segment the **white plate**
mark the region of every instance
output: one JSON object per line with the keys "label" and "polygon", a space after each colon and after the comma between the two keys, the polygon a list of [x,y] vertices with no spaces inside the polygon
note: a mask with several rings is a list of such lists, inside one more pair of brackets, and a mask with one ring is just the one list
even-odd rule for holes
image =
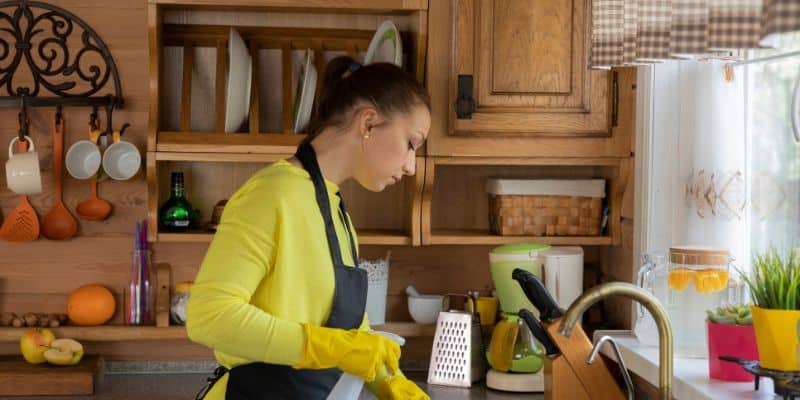
{"label": "white plate", "polygon": [[313,106],[317,80],[317,72],[315,67],[312,62],[313,50],[307,49],[305,54],[304,63],[301,67],[296,89],[293,108],[294,122],[294,133],[304,132],[309,122]]}
{"label": "white plate", "polygon": [[228,52],[229,69],[227,78],[226,93],[225,133],[236,132],[247,118],[249,113],[252,77],[252,59],[246,46],[241,37],[235,29],[231,28],[229,33]]}
{"label": "white plate", "polygon": [[370,64],[376,62],[386,62],[393,63],[402,68],[402,44],[400,34],[397,28],[392,21],[388,20],[382,23],[378,28],[369,45],[364,64]]}

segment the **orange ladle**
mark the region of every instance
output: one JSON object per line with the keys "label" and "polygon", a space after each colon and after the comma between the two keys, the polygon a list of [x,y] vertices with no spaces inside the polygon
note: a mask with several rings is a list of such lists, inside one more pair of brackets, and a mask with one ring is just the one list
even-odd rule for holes
{"label": "orange ladle", "polygon": [[64,121],[63,117],[57,116],[54,120],[52,125],[53,129],[53,157],[54,163],[55,195],[54,202],[50,209],[45,215],[42,222],[42,234],[47,238],[53,240],[65,240],[74,236],[77,231],[77,222],[64,205],[62,199],[62,178],[63,156],[63,144],[64,136],[63,131]]}
{"label": "orange ladle", "polygon": [[[38,216],[29,201],[27,195],[21,195],[19,205],[7,216],[0,229],[0,238],[10,242],[26,242],[35,240],[39,237],[40,228]],[[18,152],[27,152],[28,146],[28,141],[18,141]]]}
{"label": "orange ladle", "polygon": [[[98,187],[97,181],[97,177],[95,174],[89,181],[91,189],[91,196],[77,205],[76,211],[81,219],[93,221],[98,221],[106,219],[110,213],[112,208],[111,204],[107,201],[98,197],[97,191]],[[92,130],[90,125],[90,140],[96,144],[99,136],[99,131],[96,130]]]}

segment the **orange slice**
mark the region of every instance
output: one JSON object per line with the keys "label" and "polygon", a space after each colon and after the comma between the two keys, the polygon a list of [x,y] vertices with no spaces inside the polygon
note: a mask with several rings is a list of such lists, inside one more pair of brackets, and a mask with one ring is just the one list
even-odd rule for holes
{"label": "orange slice", "polygon": [[684,291],[687,287],[690,280],[694,274],[692,270],[685,268],[676,268],[670,270],[668,274],[668,284],[669,288],[675,290],[680,291]]}
{"label": "orange slice", "polygon": [[727,288],[728,278],[728,271],[715,269],[704,269],[706,270],[696,271],[693,275],[693,282],[697,291],[698,292],[706,294],[714,293]]}

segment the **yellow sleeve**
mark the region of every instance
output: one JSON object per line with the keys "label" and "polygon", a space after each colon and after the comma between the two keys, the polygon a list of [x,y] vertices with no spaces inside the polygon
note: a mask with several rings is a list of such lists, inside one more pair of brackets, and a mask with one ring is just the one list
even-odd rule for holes
{"label": "yellow sleeve", "polygon": [[304,335],[301,323],[277,318],[250,303],[251,297],[273,264],[276,238],[283,208],[282,199],[266,184],[255,180],[234,195],[227,204],[216,234],[208,249],[192,288],[187,305],[187,333],[191,340],[230,355],[250,360],[287,365],[294,365],[301,359],[304,343]]}

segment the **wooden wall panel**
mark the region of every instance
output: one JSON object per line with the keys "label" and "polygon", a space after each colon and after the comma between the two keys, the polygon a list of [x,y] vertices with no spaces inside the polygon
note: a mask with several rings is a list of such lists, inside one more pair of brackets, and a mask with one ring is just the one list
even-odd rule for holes
{"label": "wooden wall panel", "polygon": [[[16,244],[0,241],[0,311],[29,312],[63,311],[68,292],[83,284],[96,282],[106,285],[119,297],[127,279],[133,242],[134,223],[147,217],[147,190],[143,166],[143,171],[130,180],[123,182],[104,180],[99,185],[99,195],[113,203],[114,210],[110,218],[102,222],[79,221],[79,236],[66,242],[54,242],[43,239],[30,243]],[[146,2],[138,0],[52,0],[53,4],[63,7],[82,18],[97,31],[109,47],[120,73],[126,105],[114,114],[115,128],[126,122],[132,123],[125,138],[137,145],[144,155],[149,108],[148,95],[149,82]],[[404,247],[363,246],[362,256],[370,258],[382,257],[388,248],[392,250],[387,320],[409,321],[404,288],[412,283],[422,292],[441,293],[449,291],[491,290],[491,280],[488,268],[488,253],[492,246],[462,246]],[[90,352],[99,352],[113,359],[211,359],[210,350],[187,341],[148,342],[144,343],[118,342],[86,344]],[[41,218],[53,202],[52,149],[49,130],[53,109],[31,110],[32,132],[42,164],[44,192],[30,198]],[[154,262],[170,262],[173,282],[193,279],[208,247],[203,243],[156,243],[154,247]],[[67,109],[66,114],[65,148],[86,136],[89,109]],[[67,207],[74,212],[74,206],[88,195],[88,184],[71,178],[64,173],[64,196]],[[0,149],[4,147],[16,133],[14,123],[17,110],[0,110]],[[0,179],[0,219],[17,204],[17,197],[5,187],[5,179]],[[430,348],[430,338],[411,339],[403,354],[425,356]],[[593,267],[601,264],[601,257],[610,256],[600,249],[586,247],[586,263]],[[365,16],[354,28],[363,29],[375,26],[380,16]],[[382,210],[353,210],[354,218],[369,222],[369,214]],[[2,343],[0,354],[16,354],[19,348],[14,343]],[[375,225],[395,226],[400,222],[391,219]],[[451,204],[460,204],[460,194],[452,195]],[[344,188],[346,196],[356,194],[352,186]],[[384,203],[383,194],[367,204]],[[220,23],[209,15],[203,23]],[[401,30],[410,22],[400,18]],[[4,162],[0,162],[0,177],[4,176]],[[466,224],[478,226],[484,223],[476,220]],[[484,196],[482,189],[476,189],[479,196]],[[121,316],[117,314],[114,321],[119,323]],[[619,255],[629,251],[621,248]],[[391,216],[402,215],[392,211]]]}

